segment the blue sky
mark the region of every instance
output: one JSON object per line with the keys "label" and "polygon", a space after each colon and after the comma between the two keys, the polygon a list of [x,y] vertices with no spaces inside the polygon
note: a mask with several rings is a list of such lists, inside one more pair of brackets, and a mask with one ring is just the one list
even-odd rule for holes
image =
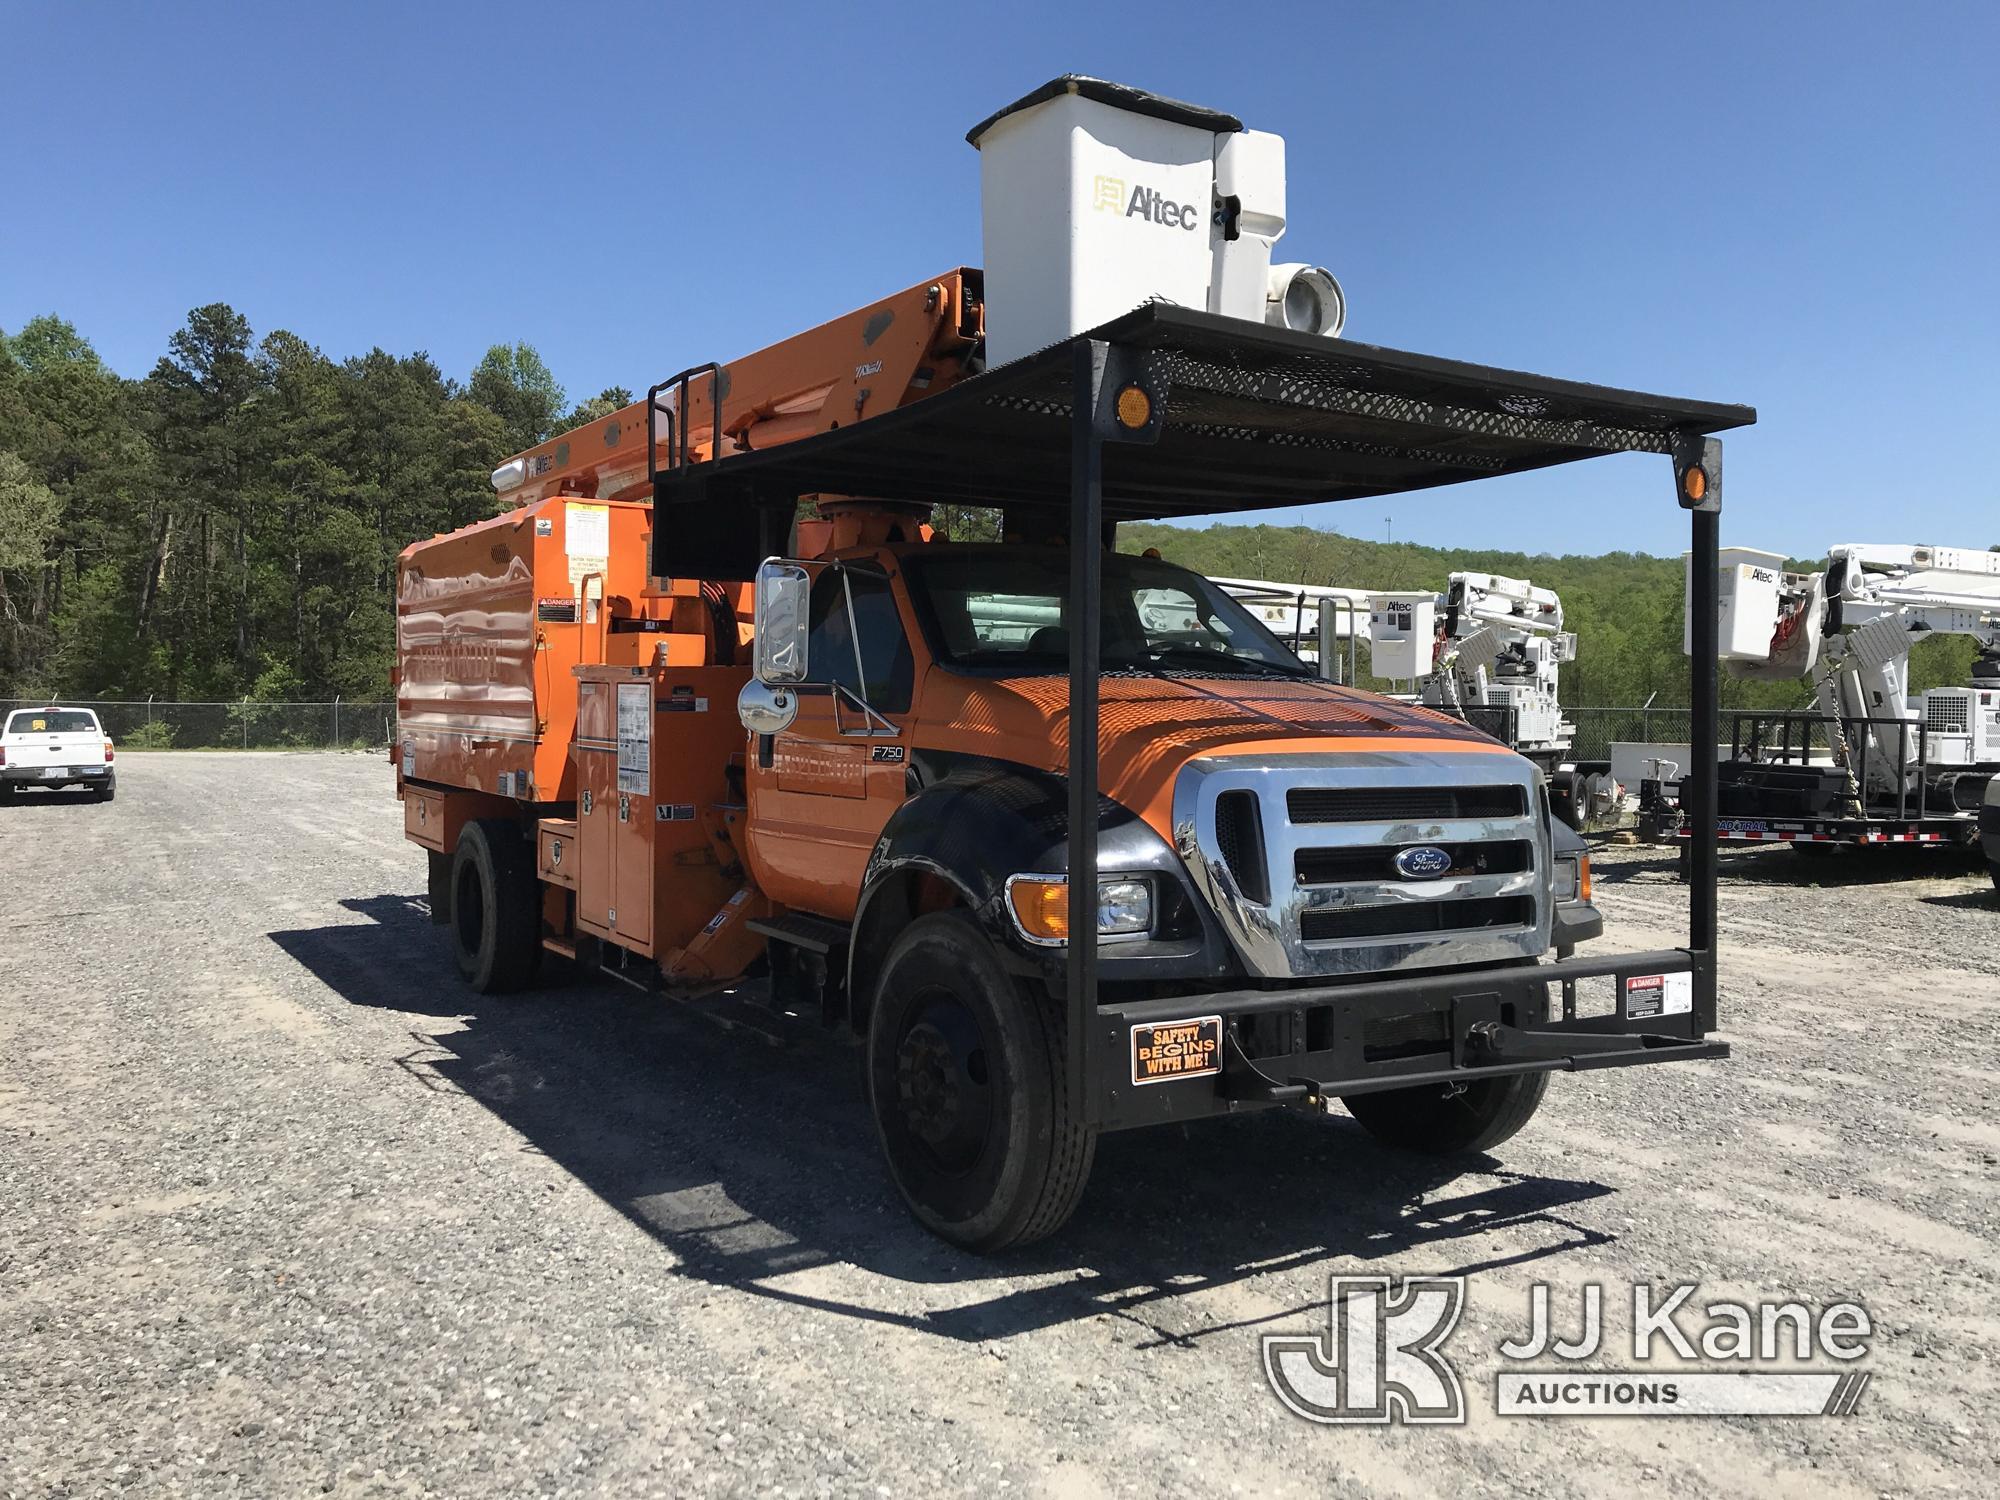
{"label": "blue sky", "polygon": [[[575,397],[754,348],[980,254],[977,159],[962,133],[991,110],[1062,71],[1090,72],[1225,109],[1288,138],[1290,223],[1283,258],[1321,261],[1342,277],[1356,339],[1569,377],[1757,405],[1761,425],[1729,439],[1725,540],[1809,556],[1845,540],[2000,544],[2000,493],[1989,451],[2000,422],[2000,87],[2000,8],[1989,4],[1641,6],[1595,4],[813,6],[235,5],[0,2],[10,60],[0,114],[0,328],[52,310],[74,321],[121,373],[143,375],[193,305],[223,299],[263,331],[286,326],[331,354],[422,350],[462,378],[493,341],[529,340]],[[1320,508],[1306,519],[1359,535],[1557,552],[1678,551],[1686,534],[1661,461],[1626,457],[1402,499]]]}

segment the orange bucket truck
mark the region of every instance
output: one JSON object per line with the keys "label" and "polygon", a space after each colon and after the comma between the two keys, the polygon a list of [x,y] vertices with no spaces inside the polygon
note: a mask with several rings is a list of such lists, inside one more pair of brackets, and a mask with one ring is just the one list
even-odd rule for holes
{"label": "orange bucket truck", "polygon": [[[1620,452],[1666,456],[1698,556],[1714,556],[1723,431],[1754,412],[1454,362],[1343,340],[1340,286],[1322,267],[1272,262],[1284,224],[1284,143],[1225,114],[1094,79],[1065,76],[980,124],[986,266],[952,271],[757,353],[680,372],[630,407],[506,461],[493,475],[507,512],[408,548],[399,560],[399,789],[408,837],[429,851],[431,904],[468,983],[485,992],[528,984],[549,952],[699,1004],[724,989],[857,1040],[888,1171],[919,1221],[953,1243],[990,1252],[1052,1233],[1078,1203],[1101,1133],[1252,1109],[1345,1107],[1380,1139],[1431,1154],[1483,1152],[1526,1123],[1556,1071],[1726,1056],[1716,1031],[1713,838],[1697,842],[1688,942],[1678,949],[1577,958],[1574,944],[1595,933],[1586,859],[1558,831],[1536,766],[1448,715],[1321,681],[1222,588],[1182,567],[1112,550],[1116,523],[1384,495]],[[932,528],[938,504],[997,512],[1000,541],[970,543]],[[1693,768],[1690,815],[1713,818],[1713,767]],[[1616,995],[1604,1013],[1578,1014],[1583,981]],[[1697,718],[1714,715],[1713,670],[1697,670]]]}

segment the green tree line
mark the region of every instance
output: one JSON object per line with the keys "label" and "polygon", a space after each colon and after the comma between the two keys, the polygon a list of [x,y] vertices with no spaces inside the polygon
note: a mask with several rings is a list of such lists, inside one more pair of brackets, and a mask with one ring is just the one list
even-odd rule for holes
{"label": "green tree line", "polygon": [[285,330],[255,340],[246,319],[225,304],[195,308],[150,373],[134,381],[111,372],[71,323],[48,315],[0,337],[0,696],[196,699],[368,699],[387,693],[393,649],[395,555],[411,541],[491,514],[490,470],[499,459],[632,399],[615,388],[569,411],[564,392],[531,345],[495,345],[463,382],[448,376],[425,354],[370,353],[337,361]]}
{"label": "green tree line", "polygon": [[[631,393],[613,387],[571,409],[561,386],[529,344],[495,344],[462,382],[421,354],[369,353],[336,361],[289,331],[254,338],[246,319],[225,304],[196,308],[144,379],[120,378],[68,321],[45,315],[0,338],[0,697],[322,700],[386,696],[393,653],[395,555],[408,543],[492,513],[491,469],[504,457],[631,401]],[[1157,547],[1170,559],[1211,574],[1370,588],[1442,590],[1450,571],[1477,570],[1529,578],[1560,593],[1579,656],[1565,671],[1564,700],[1575,705],[1685,704],[1689,678],[1681,647],[1681,562],[1633,553],[1562,557],[1377,543],[1309,527],[1216,525],[1201,529],[1126,524],[1121,549]],[[1916,651],[1917,686],[1965,681],[1972,653],[1968,641],[1939,638]],[[1782,706],[1806,702],[1804,684],[1725,681],[1725,706]],[[937,518],[956,537],[988,534],[991,516],[968,509]]]}

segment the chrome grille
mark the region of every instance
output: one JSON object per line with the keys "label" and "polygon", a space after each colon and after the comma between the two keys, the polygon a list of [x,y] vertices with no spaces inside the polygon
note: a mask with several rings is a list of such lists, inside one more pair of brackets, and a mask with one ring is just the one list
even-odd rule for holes
{"label": "chrome grille", "polygon": [[1525,791],[1517,785],[1457,787],[1298,787],[1287,792],[1286,802],[1291,822],[1299,824],[1394,821],[1417,819],[1518,818],[1526,813]]}
{"label": "chrome grille", "polygon": [[[1536,957],[1548,948],[1551,914],[1547,875],[1551,859],[1537,772],[1527,760],[1493,753],[1368,752],[1246,759],[1203,757],[1182,768],[1174,788],[1177,847],[1251,973],[1270,978],[1372,973]],[[1451,862],[1440,875],[1410,880],[1395,869],[1398,852],[1418,845],[1441,849]]]}

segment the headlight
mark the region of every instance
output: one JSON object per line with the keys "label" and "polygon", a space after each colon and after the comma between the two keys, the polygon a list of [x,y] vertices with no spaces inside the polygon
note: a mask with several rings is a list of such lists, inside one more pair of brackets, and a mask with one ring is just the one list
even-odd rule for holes
{"label": "headlight", "polygon": [[[1018,931],[1030,942],[1049,946],[1065,944],[1069,935],[1068,884],[1065,876],[1014,875],[1007,882],[1008,909]],[[1098,932],[1105,936],[1141,935],[1152,930],[1153,904],[1150,881],[1126,877],[1108,877],[1098,883]]]}
{"label": "headlight", "polygon": [[1099,882],[1097,930],[1103,934],[1127,934],[1148,932],[1152,925],[1152,902],[1150,885],[1142,880],[1123,879]]}
{"label": "headlight", "polygon": [[1591,901],[1591,880],[1588,854],[1556,859],[1554,866],[1554,896],[1557,901]]}

